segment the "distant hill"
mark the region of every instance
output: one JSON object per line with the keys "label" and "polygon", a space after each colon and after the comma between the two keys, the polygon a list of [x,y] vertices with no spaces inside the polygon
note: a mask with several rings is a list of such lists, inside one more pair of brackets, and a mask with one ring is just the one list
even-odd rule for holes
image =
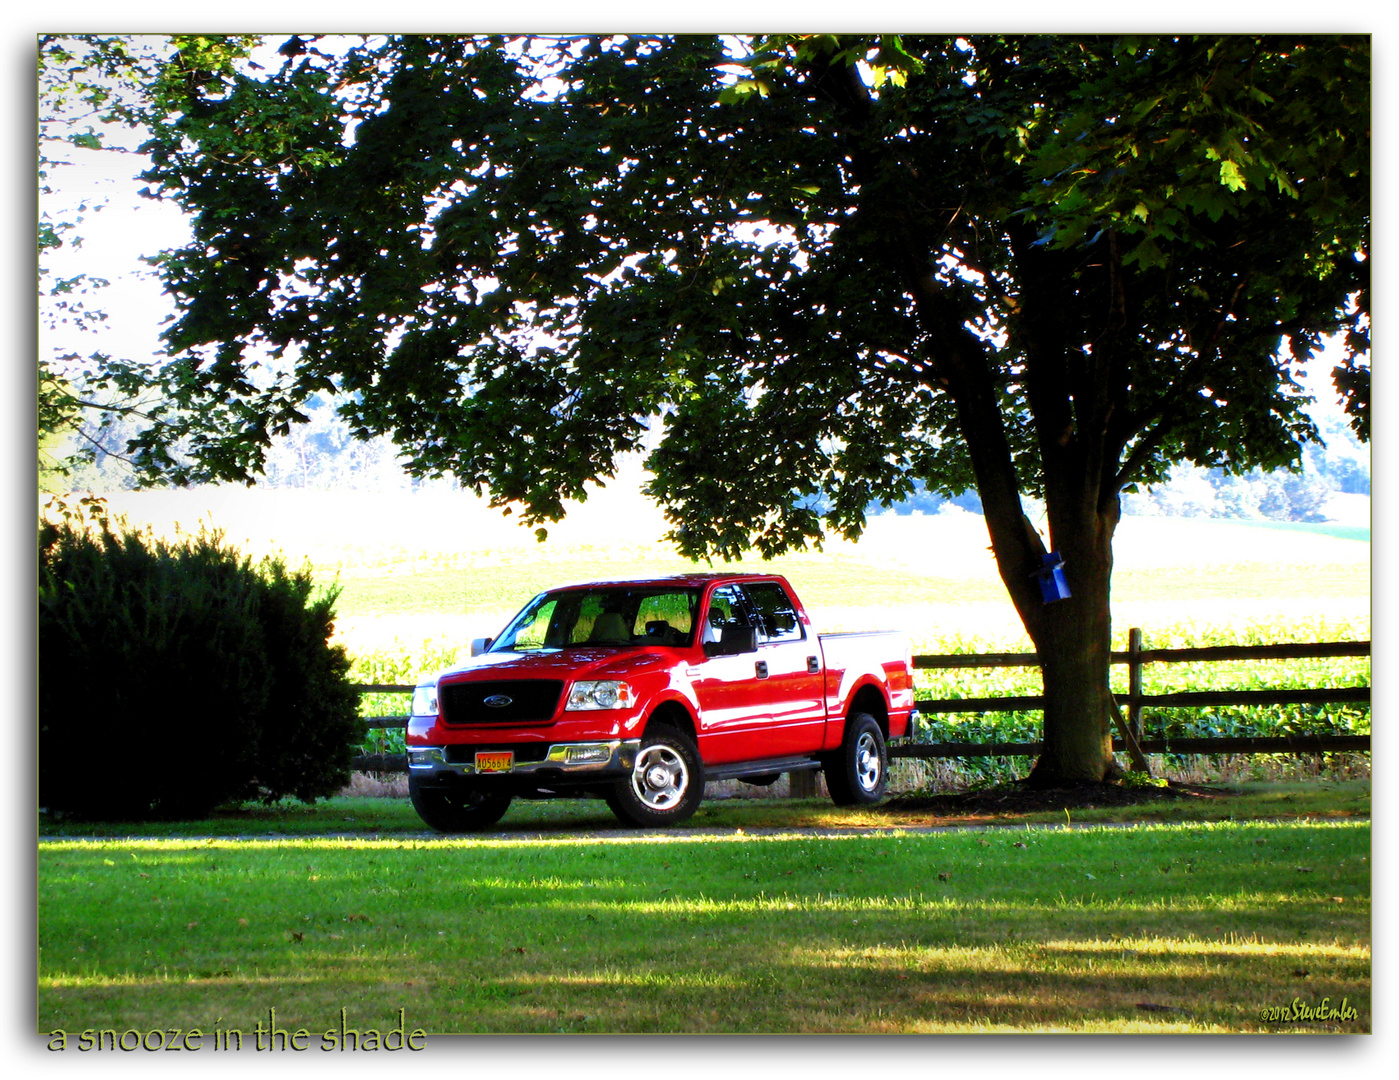
{"label": "distant hill", "polygon": [[[1130,515],[1321,523],[1335,520],[1351,525],[1367,524],[1370,486],[1370,450],[1354,438],[1338,406],[1320,401],[1311,413],[1321,439],[1304,447],[1301,473],[1255,471],[1243,476],[1230,476],[1221,470],[1179,466],[1168,482],[1149,490],[1122,494],[1124,513]],[[387,438],[357,441],[335,411],[333,398],[317,395],[307,406],[308,421],[275,441],[268,454],[266,478],[258,487],[307,491],[349,491],[380,494],[454,490],[454,480],[414,481],[401,470],[397,447]],[[869,514],[934,514],[949,506],[980,513],[980,501],[974,491],[950,498],[937,494],[918,481],[911,496],[893,508],[871,505]],[[119,457],[100,454],[98,460],[75,471],[70,481],[77,490],[113,491],[131,487],[128,470]],[[87,431],[92,440],[116,452],[133,432],[126,421],[118,420],[107,430]],[[640,484],[643,477],[640,455],[622,463],[617,484]]]}

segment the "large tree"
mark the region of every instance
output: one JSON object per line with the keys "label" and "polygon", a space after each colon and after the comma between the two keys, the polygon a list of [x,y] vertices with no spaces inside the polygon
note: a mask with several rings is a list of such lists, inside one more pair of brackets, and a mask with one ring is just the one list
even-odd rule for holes
{"label": "large tree", "polygon": [[[1342,332],[1346,359],[1335,375],[1360,431],[1368,422],[1369,41],[1357,38],[785,37],[631,37],[584,38],[420,37],[285,41],[276,70],[217,68],[200,61],[204,38],[182,48],[161,82],[150,182],[193,214],[196,243],[165,258],[163,274],[179,305],[166,391],[183,412],[132,446],[149,473],[179,480],[251,478],[312,393],[336,391],[357,434],[391,433],[415,474],[451,473],[542,526],[644,440],[648,416],[664,418],[648,491],[665,509],[676,545],[690,556],[766,555],[863,528],[867,506],[901,499],[918,479],[940,493],[978,490],[1001,577],[1041,658],[1045,700],[1040,780],[1098,779],[1112,773],[1109,592],[1120,492],[1161,480],[1178,461],[1238,471],[1291,465],[1314,432],[1296,376],[1327,335]],[[1070,597],[1046,603],[1037,575],[1049,550],[1063,559]],[[1048,537],[1025,516],[1027,495],[1046,502]]]}

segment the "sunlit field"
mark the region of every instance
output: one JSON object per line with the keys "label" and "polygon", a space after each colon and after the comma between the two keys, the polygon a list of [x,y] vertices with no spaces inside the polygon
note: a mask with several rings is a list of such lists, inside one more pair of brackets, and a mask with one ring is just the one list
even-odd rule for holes
{"label": "sunlit field", "polygon": [[[638,493],[635,473],[571,509],[544,541],[469,492],[375,494],[227,488],[108,495],[112,510],[164,534],[210,522],[250,554],[278,550],[294,564],[309,559],[319,580],[341,587],[336,634],[352,654],[431,642],[438,647],[496,633],[504,621],[540,589],[574,581],[695,569],[661,539],[668,527],[660,511]],[[1369,539],[1210,519],[1126,518],[1118,530],[1115,548],[1114,625],[1121,638],[1132,625],[1161,636],[1194,626],[1215,635],[1254,633],[1259,626],[1344,626],[1368,638],[1370,594]],[[797,553],[768,563],[755,559],[738,565],[744,570],[774,570],[788,575],[822,630],[899,628],[911,634],[916,651],[941,651],[950,638],[977,642],[987,649],[1029,647],[999,580],[981,517],[952,513],[929,516],[875,516],[857,544],[835,537],[822,550]]]}

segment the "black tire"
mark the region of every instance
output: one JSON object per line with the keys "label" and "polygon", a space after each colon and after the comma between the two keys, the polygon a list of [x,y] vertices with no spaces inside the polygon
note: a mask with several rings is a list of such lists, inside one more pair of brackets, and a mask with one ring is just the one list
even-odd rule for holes
{"label": "black tire", "polygon": [[648,728],[642,740],[630,776],[616,783],[606,797],[609,807],[623,824],[640,827],[665,827],[684,821],[693,815],[702,800],[704,785],[703,766],[696,747],[690,738],[680,731],[665,725],[654,725]]}
{"label": "black tire", "polygon": [[828,790],[834,803],[840,806],[871,805],[880,802],[886,794],[888,775],[888,759],[885,741],[877,721],[867,713],[852,713],[847,722],[845,736],[840,748],[827,758],[824,770]]}
{"label": "black tire", "polygon": [[485,793],[464,788],[458,791],[432,787],[423,787],[410,775],[409,784],[410,800],[421,818],[430,828],[443,833],[460,833],[480,831],[498,822],[507,810],[512,800],[509,795]]}

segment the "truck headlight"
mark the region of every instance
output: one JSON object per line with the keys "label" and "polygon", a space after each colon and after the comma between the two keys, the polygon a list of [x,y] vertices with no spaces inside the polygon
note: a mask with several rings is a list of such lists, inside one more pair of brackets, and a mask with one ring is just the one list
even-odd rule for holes
{"label": "truck headlight", "polygon": [[411,712],[412,716],[424,716],[437,717],[439,713],[438,693],[436,685],[417,686],[413,693]]}
{"label": "truck headlight", "polygon": [[634,704],[635,696],[630,686],[625,682],[612,680],[581,681],[574,684],[570,691],[566,707],[567,711],[626,709]]}

